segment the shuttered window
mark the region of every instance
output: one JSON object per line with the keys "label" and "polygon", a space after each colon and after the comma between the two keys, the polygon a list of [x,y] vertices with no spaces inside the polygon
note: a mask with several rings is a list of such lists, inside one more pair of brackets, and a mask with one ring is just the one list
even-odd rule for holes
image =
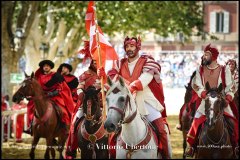
{"label": "shuttered window", "polygon": [[213,33],[229,33],[229,12],[223,11],[221,12],[211,12],[210,15],[210,32]]}

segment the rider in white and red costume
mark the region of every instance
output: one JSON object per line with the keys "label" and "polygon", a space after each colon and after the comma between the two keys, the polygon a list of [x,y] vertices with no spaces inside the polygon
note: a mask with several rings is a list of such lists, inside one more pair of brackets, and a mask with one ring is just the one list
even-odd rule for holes
{"label": "rider in white and red costume", "polygon": [[[153,124],[160,134],[158,134],[160,151],[164,159],[170,158],[172,153],[169,153],[169,149],[168,142],[169,142],[168,135],[168,127],[166,119],[167,115],[166,114],[166,110],[164,102],[164,98],[162,82],[161,83],[160,74],[161,68],[159,64],[155,62],[151,56],[145,55],[139,55],[139,51],[141,48],[141,40],[134,37],[130,38],[126,36],[124,43],[124,49],[126,53],[127,57],[120,60],[117,60],[115,64],[115,68],[112,68],[107,74],[111,79],[118,78],[118,74],[123,78],[125,82],[129,87],[129,89],[133,95],[136,94],[136,103],[140,114],[145,116]],[[98,70],[98,75],[106,77],[103,67]]]}
{"label": "rider in white and red costume", "polygon": [[233,146],[234,152],[238,147],[238,116],[236,106],[234,102],[232,101],[234,96],[233,89],[234,85],[229,66],[222,66],[217,63],[217,58],[219,54],[217,49],[210,46],[210,43],[204,50],[203,60],[203,64],[197,69],[196,75],[192,81],[192,87],[197,94],[202,100],[199,106],[196,106],[197,110],[191,127],[188,133],[187,138],[188,146],[186,152],[186,156],[193,156],[194,152],[194,147],[196,147],[196,144],[199,130],[199,126],[206,120],[205,111],[205,100],[207,96],[207,92],[205,88],[206,82],[209,82],[211,88],[218,87],[222,82],[224,90],[224,95],[228,106],[224,110],[224,115],[225,119],[231,123],[234,127],[233,134],[232,132],[231,141]]}

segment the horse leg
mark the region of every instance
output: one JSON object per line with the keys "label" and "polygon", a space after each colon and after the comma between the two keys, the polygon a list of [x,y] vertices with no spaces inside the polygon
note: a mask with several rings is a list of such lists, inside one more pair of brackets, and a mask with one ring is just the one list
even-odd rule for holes
{"label": "horse leg", "polygon": [[63,159],[63,154],[62,154],[64,146],[63,139],[63,137],[61,136],[59,137],[58,138],[59,144],[58,144],[59,158],[59,159]]}
{"label": "horse leg", "polygon": [[185,152],[187,146],[186,139],[186,131],[184,130],[182,131],[183,137],[183,159],[186,159]]}
{"label": "horse leg", "polygon": [[29,154],[30,158],[33,159],[35,158],[35,156],[34,152],[37,144],[38,144],[40,137],[36,136],[33,136],[32,146],[31,150]]}
{"label": "horse leg", "polygon": [[63,132],[58,138],[59,142],[58,148],[59,154],[59,159],[64,159],[62,152],[63,152],[66,140],[67,140],[68,134],[67,134]]}
{"label": "horse leg", "polygon": [[44,157],[46,159],[50,159],[49,151],[51,150],[51,151],[52,157],[53,155],[54,157],[51,158],[55,158],[55,155],[55,151],[52,151],[53,150],[55,149],[53,147],[52,144],[53,139],[51,135],[50,137],[46,138],[47,149],[46,149]]}

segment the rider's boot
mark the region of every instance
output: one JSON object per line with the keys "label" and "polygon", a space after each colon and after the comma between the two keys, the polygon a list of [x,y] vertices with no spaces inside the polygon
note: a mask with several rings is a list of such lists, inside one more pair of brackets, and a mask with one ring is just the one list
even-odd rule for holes
{"label": "rider's boot", "polygon": [[168,144],[167,131],[165,129],[165,122],[163,118],[162,117],[157,119],[156,119],[152,122],[154,126],[158,131],[159,132],[158,137],[159,143],[158,145],[159,147],[162,146],[161,155],[162,153],[162,158],[165,159],[170,159],[170,154],[168,148]]}
{"label": "rider's boot", "polygon": [[188,142],[187,145],[185,153],[185,156],[188,157],[193,157],[194,153],[194,149]]}
{"label": "rider's boot", "polygon": [[32,130],[33,120],[31,120],[29,127],[28,126],[27,130],[23,130],[24,133],[32,135]]}
{"label": "rider's boot", "polygon": [[83,115],[83,111],[81,107],[80,106],[76,114],[76,118],[74,119],[72,123],[74,124],[73,130],[71,129],[69,133],[69,136],[67,140],[67,147],[65,155],[66,160],[67,159],[72,159],[76,158],[76,155],[77,145],[78,147],[77,142],[77,129],[78,125],[83,118],[84,118]]}
{"label": "rider's boot", "polygon": [[181,132],[182,130],[182,126],[181,121],[180,123],[176,125],[176,129],[180,130]]}
{"label": "rider's boot", "polygon": [[73,121],[74,125],[74,128],[73,133],[76,133],[78,125],[79,125],[80,121],[84,118],[83,115],[83,110],[80,106],[76,114],[76,119],[74,123]]}

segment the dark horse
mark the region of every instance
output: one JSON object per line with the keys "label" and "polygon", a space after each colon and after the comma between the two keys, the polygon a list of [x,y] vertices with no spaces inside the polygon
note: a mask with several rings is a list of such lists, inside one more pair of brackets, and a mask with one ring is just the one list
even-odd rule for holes
{"label": "dark horse", "polygon": [[206,89],[208,93],[205,102],[205,110],[206,120],[199,136],[199,142],[197,148],[196,157],[194,158],[201,159],[230,159],[234,158],[234,156],[231,144],[229,133],[226,124],[227,126],[223,113],[224,113],[224,109],[227,105],[226,101],[222,94],[222,90],[223,90],[222,84],[220,84],[218,88],[210,88],[208,81],[206,84]]}
{"label": "dark horse", "polygon": [[[190,128],[196,111],[196,106],[195,108],[196,102],[190,103],[190,102],[192,98],[192,92],[193,88],[191,87],[191,83],[193,78],[196,74],[196,71],[194,71],[190,79],[190,83],[188,83],[188,86],[185,86],[186,90],[184,98],[184,106],[182,107],[185,107],[182,113],[181,122],[182,129],[183,141],[183,159],[186,159],[185,152],[187,146],[186,137],[187,139],[187,134]],[[191,111],[190,109],[191,107]]]}
{"label": "dark horse", "polygon": [[78,132],[78,143],[79,147],[81,150],[81,159],[108,159],[109,155],[107,146],[108,142],[108,138],[105,131],[102,119],[102,109],[100,103],[99,97],[98,95],[101,89],[97,90],[94,86],[90,86],[85,90],[82,91],[84,92],[83,105],[82,103],[84,118],[82,123],[80,123],[80,124]]}
{"label": "dark horse", "polygon": [[22,99],[26,98],[30,98],[33,99],[34,103],[35,111],[34,115],[33,130],[32,128],[33,136],[32,147],[29,155],[32,160],[35,156],[34,152],[37,144],[38,144],[39,140],[41,137],[46,138],[46,140],[47,148],[44,156],[45,160],[50,158],[49,151],[51,151],[52,158],[55,158],[55,151],[53,147],[53,139],[54,137],[58,137],[58,150],[60,154],[60,159],[64,159],[62,154],[67,136],[63,131],[62,133],[62,129],[60,126],[60,120],[57,114],[57,112],[54,108],[55,104],[52,103],[45,94],[41,86],[38,81],[34,78],[34,73],[33,73],[29,76],[25,74],[25,79],[22,83],[20,88],[18,90],[13,96],[13,102],[19,103]]}

